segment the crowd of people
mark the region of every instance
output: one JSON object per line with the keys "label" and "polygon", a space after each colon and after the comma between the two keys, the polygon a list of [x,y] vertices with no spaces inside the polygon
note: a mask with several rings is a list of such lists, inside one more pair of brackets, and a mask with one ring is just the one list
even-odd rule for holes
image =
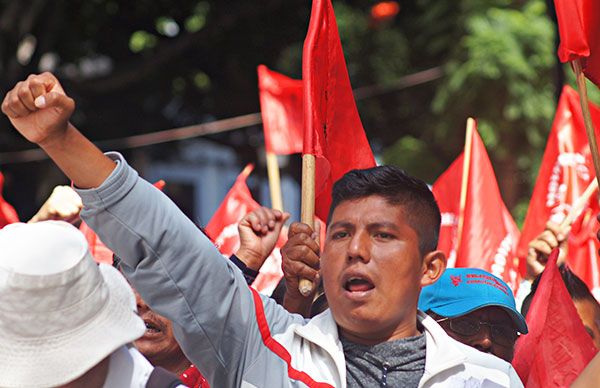
{"label": "crowd of people", "polygon": [[[525,317],[550,252],[564,243],[569,231],[552,224],[530,244],[528,263],[531,293],[521,301],[504,281],[487,272],[476,268],[447,268],[447,257],[437,247],[441,215],[431,190],[424,182],[391,165],[349,172],[334,184],[325,240],[319,244],[317,231],[304,223],[292,223],[282,254],[284,277],[280,289],[286,290],[277,299],[265,296],[248,287],[273,249],[290,214],[262,207],[246,215],[239,224],[241,246],[235,255],[225,260],[211,241],[159,190],[139,177],[119,152],[102,153],[69,122],[76,105],[51,73],[29,76],[6,95],[1,109],[24,138],[39,145],[72,181],[75,188],[59,188],[63,204],[46,204],[28,224],[12,224],[0,229],[0,387],[305,387],[519,387],[523,385],[511,364],[517,339],[529,332]],[[600,345],[600,306],[584,283],[563,264],[561,274],[584,325],[598,349]],[[95,263],[84,237],[71,224],[81,216],[115,254],[114,266]],[[575,382],[576,387],[599,381],[600,362],[596,356]],[[307,279],[317,285],[309,296],[299,292],[299,279]]]}

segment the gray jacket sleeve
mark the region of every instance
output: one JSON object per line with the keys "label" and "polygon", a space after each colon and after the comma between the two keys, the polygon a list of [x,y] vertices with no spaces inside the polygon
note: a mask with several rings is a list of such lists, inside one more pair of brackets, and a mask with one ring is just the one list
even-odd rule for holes
{"label": "gray jacket sleeve", "polygon": [[[253,297],[240,271],[220,254],[216,248],[186,216],[161,192],[138,176],[118,153],[107,153],[109,157],[117,161],[118,166],[98,189],[78,190],[85,204],[81,216],[109,248],[123,260],[123,272],[151,308],[174,322],[176,336],[186,355],[215,386],[239,386],[245,368],[264,352],[255,317]],[[264,300],[266,317],[272,332],[283,331],[290,323],[303,321],[300,316],[290,314],[269,301]]]}

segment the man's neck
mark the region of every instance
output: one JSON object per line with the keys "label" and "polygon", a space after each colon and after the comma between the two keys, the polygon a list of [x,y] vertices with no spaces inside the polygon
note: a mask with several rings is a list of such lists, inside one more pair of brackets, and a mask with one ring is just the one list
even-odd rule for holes
{"label": "man's neck", "polygon": [[410,337],[413,337],[421,334],[417,327],[416,319],[397,326],[395,328],[388,330],[382,330],[375,333],[357,333],[346,330],[342,327],[338,327],[341,337],[351,342],[358,344],[370,346],[385,342],[397,340]]}
{"label": "man's neck", "polygon": [[154,358],[148,357],[148,359],[152,365],[156,367],[160,367],[166,370],[179,376],[191,366],[191,363],[182,352],[175,357],[170,357],[165,359],[161,358]]}

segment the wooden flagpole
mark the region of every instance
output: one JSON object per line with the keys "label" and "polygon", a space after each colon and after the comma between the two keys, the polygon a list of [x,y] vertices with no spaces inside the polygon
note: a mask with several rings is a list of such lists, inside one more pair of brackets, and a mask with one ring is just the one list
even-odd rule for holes
{"label": "wooden flagpole", "polygon": [[[301,211],[301,222],[309,225],[314,231],[315,196],[315,156],[311,154],[304,154],[302,157],[302,188]],[[309,295],[313,292],[314,285],[311,280],[301,278],[299,282],[299,291],[304,297]]]}
{"label": "wooden flagpole", "polygon": [[584,209],[587,202],[594,193],[598,188],[598,180],[594,178],[590,183],[586,189],[577,200],[573,203],[569,212],[563,221],[561,222],[560,227],[561,229],[571,225],[574,220],[579,216]]}
{"label": "wooden flagpole", "polygon": [[271,200],[271,207],[276,210],[283,211],[283,204],[281,187],[279,166],[277,158],[277,155],[272,152],[266,151],[266,156],[267,168]]}
{"label": "wooden flagpole", "polygon": [[577,59],[572,62],[576,75],[578,90],[586,132],[595,170],[596,181],[600,175],[600,158],[598,152],[598,148],[594,129],[589,106],[585,76],[583,72],[581,60]]}
{"label": "wooden flagpole", "polygon": [[462,239],[462,235],[464,223],[464,218],[467,198],[471,156],[473,132],[477,123],[473,118],[469,117],[467,120],[465,143],[463,158],[463,168],[462,172],[461,183],[459,215],[457,233],[457,238],[456,253],[458,255]]}

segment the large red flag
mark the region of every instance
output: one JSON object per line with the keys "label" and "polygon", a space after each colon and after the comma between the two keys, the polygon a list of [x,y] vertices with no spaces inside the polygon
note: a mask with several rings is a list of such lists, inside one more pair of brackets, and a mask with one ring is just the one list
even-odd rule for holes
{"label": "large red flag", "polygon": [[304,106],[304,137],[303,154],[311,154],[316,156],[316,179],[315,184],[316,202],[315,207],[317,216],[326,221],[331,201],[331,192],[332,184],[350,170],[374,167],[376,164],[361,122],[353,95],[337,27],[334,11],[330,0],[313,0],[312,9],[308,32],[304,43],[303,56]]}
{"label": "large red flag", "polygon": [[0,173],[0,228],[1,228],[11,223],[19,222],[19,219],[17,213],[13,207],[9,203],[5,201],[2,195],[2,191],[4,182],[4,177],[2,173]]}
{"label": "large red flag", "polygon": [[[564,86],[542,161],[524,224],[517,254],[521,260],[520,273],[525,275],[528,243],[543,231],[548,220],[559,223],[565,218],[574,202],[581,196],[595,175],[577,92],[568,86]],[[572,270],[585,281],[597,298],[600,296],[600,263],[597,251],[599,247],[595,234],[597,223],[595,216],[600,211],[595,194],[590,200],[585,210],[573,223],[568,242],[568,252],[567,261]],[[591,114],[596,128],[596,136],[600,135],[600,108],[590,103]]]}
{"label": "large red flag", "polygon": [[560,45],[558,51],[558,56],[562,62],[572,61],[577,59],[581,59],[585,75],[595,84],[600,86],[600,1],[596,0],[554,0],[558,23],[560,39]]}
{"label": "large red flag", "polygon": [[[79,229],[84,235],[88,243],[89,249],[94,259],[98,263],[102,263],[112,265],[113,263],[113,253],[101,240],[97,235],[86,223],[82,221],[80,225]],[[162,180],[159,180],[153,185],[162,191],[166,183]]]}
{"label": "large red flag", "polygon": [[292,79],[269,69],[261,64],[258,68],[258,80],[261,111],[265,140],[266,151],[281,155],[285,155],[302,152],[303,134],[303,90],[302,81]]}
{"label": "large red flag", "polygon": [[[247,165],[237,178],[234,184],[205,228],[208,235],[215,243],[220,252],[227,258],[238,250],[240,242],[237,225],[242,218],[260,206],[253,198],[246,183],[247,178],[253,169],[253,165]],[[256,290],[270,295],[283,275],[281,267],[281,256],[280,249],[285,243],[287,239],[287,231],[282,230],[281,234],[274,250],[260,269],[259,275],[252,285]]]}
{"label": "large red flag", "polygon": [[[519,231],[502,199],[491,163],[482,140],[474,128],[471,138],[471,150],[468,159],[468,174],[463,174],[464,151],[439,178],[434,184],[432,190],[442,213],[442,220],[438,248],[444,251],[449,258],[449,266],[481,268],[499,277],[509,284],[515,293],[518,286],[518,264],[513,260],[516,255],[516,247],[519,237]],[[466,190],[466,198],[464,210],[460,210],[461,186]],[[458,229],[462,217],[462,232],[460,237]],[[467,180],[463,186],[463,178]]]}
{"label": "large red flag", "polygon": [[592,339],[584,327],[581,321],[556,265],[559,250],[555,250],[550,256],[535,294],[526,318],[529,330],[528,334],[520,337],[516,344],[515,353],[512,364],[526,387],[530,388],[543,387],[568,387],[581,372],[596,353]]}

